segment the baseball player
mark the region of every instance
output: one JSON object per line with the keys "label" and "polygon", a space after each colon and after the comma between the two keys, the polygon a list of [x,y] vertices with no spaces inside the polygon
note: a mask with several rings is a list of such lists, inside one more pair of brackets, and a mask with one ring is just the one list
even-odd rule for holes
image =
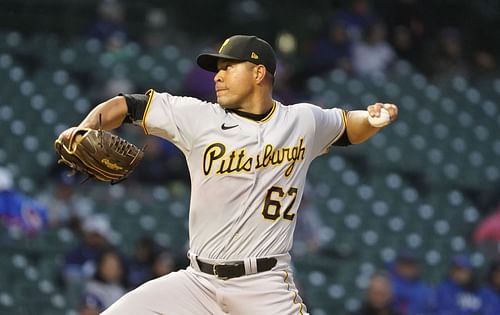
{"label": "baseball player", "polygon": [[[119,95],[96,106],[81,123],[81,127],[98,128],[101,115],[103,129],[115,129],[125,122],[141,126],[146,134],[164,138],[175,144],[184,154],[189,168],[192,183],[189,222],[190,248],[188,254],[191,263],[188,268],[148,282],[125,295],[102,314],[108,315],[129,314],[138,315],[161,314],[184,315],[227,314],[245,315],[266,314],[287,315],[308,314],[294,283],[289,255],[308,168],[313,159],[327,152],[332,145],[346,145],[363,142],[380,130],[373,122],[387,114],[385,125],[397,118],[397,107],[392,104],[377,103],[364,110],[347,112],[339,108],[327,109],[305,103],[286,106],[273,99],[272,94],[276,63],[275,53],[270,45],[259,37],[238,35],[229,38],[222,45],[218,53],[202,54],[197,59],[198,66],[215,73],[216,104],[189,97],[181,97],[151,90],[144,94]],[[70,128],[61,136],[69,136],[74,128]]]}

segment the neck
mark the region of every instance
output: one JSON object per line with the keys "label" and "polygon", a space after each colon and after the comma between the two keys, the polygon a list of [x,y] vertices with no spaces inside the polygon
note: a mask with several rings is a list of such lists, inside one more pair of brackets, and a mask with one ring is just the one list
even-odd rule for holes
{"label": "neck", "polygon": [[241,105],[241,106],[238,110],[240,111],[258,115],[266,113],[272,108],[273,104],[272,94],[268,93],[262,94],[256,93],[249,98],[248,101]]}
{"label": "neck", "polygon": [[[270,108],[267,112],[260,114],[255,114],[247,112],[242,112],[244,111],[233,109],[235,110],[226,110],[237,114],[237,115],[256,121],[264,121],[264,119],[267,119],[273,111],[273,108]],[[274,107],[274,103],[273,101],[273,105]]]}

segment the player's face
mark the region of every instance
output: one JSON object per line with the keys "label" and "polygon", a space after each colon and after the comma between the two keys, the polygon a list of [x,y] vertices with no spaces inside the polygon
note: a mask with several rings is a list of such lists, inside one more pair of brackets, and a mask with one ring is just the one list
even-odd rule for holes
{"label": "player's face", "polygon": [[254,90],[255,79],[254,70],[253,72],[255,66],[249,62],[244,62],[221,59],[218,62],[218,71],[214,78],[217,101],[222,107],[230,109],[238,109],[243,108],[246,102],[252,94]]}

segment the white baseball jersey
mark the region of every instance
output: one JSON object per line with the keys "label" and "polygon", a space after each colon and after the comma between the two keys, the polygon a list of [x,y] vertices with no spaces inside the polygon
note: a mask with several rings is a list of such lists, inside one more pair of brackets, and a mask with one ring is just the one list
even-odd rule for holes
{"label": "white baseball jersey", "polygon": [[237,260],[249,257],[262,257],[286,254],[291,248],[298,209],[305,185],[306,173],[312,160],[323,153],[343,134],[345,127],[345,112],[340,109],[323,109],[317,106],[305,103],[286,106],[275,101],[272,109],[266,117],[259,121],[246,118],[217,104],[210,103],[189,97],[181,97],[151,91],[143,119],[133,122],[142,125],[146,133],[164,138],[175,144],[185,154],[191,177],[191,195],[189,220],[190,252],[200,257],[217,260]]}

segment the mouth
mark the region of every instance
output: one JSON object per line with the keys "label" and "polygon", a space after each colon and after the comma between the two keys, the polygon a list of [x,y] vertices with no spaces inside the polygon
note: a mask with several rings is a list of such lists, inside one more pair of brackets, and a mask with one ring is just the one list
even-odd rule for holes
{"label": "mouth", "polygon": [[216,88],[216,93],[218,94],[227,90],[227,88]]}

